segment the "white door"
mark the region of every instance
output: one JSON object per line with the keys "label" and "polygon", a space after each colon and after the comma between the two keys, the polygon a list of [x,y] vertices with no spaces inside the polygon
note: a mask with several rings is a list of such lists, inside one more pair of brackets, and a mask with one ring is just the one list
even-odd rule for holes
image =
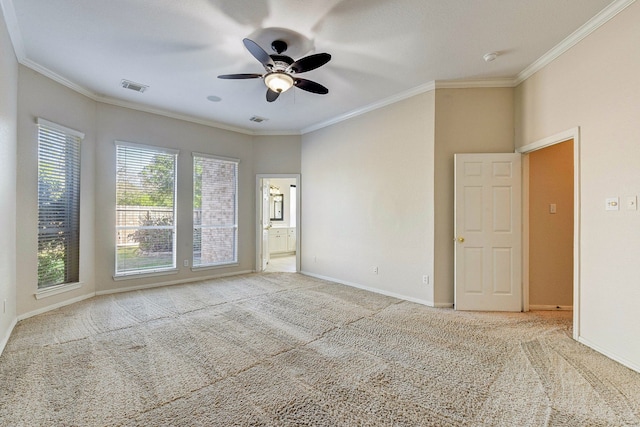
{"label": "white door", "polygon": [[454,158],[455,168],[455,244],[455,310],[500,311],[522,311],[521,244],[521,154],[456,154]]}
{"label": "white door", "polygon": [[261,260],[261,271],[265,271],[270,260],[269,243],[269,229],[271,228],[270,215],[270,206],[269,202],[270,196],[270,183],[269,179],[261,179],[261,204],[260,208],[261,212],[261,217],[260,224],[262,232],[260,256]]}

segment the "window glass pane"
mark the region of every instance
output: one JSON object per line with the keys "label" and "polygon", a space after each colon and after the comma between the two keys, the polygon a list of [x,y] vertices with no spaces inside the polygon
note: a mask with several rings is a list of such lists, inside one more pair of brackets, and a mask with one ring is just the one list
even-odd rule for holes
{"label": "window glass pane", "polygon": [[176,267],[175,252],[175,172],[177,155],[159,150],[117,144],[116,219],[117,240],[116,245],[116,274],[148,273]]}
{"label": "window glass pane", "polygon": [[43,125],[39,125],[38,140],[38,288],[45,288],[51,286],[79,281],[79,245],[80,187],[80,138]]}
{"label": "window glass pane", "polygon": [[207,266],[237,263],[237,169],[239,164],[235,161],[225,160],[203,156],[194,155],[194,209],[193,266]]}

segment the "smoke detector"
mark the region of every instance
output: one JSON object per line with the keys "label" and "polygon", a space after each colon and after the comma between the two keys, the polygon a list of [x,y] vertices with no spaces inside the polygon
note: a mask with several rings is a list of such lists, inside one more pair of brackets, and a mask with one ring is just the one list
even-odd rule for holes
{"label": "smoke detector", "polygon": [[489,52],[484,55],[483,58],[485,62],[491,62],[495,60],[498,57],[499,53],[497,52]]}
{"label": "smoke detector", "polygon": [[129,89],[138,92],[143,93],[149,86],[123,79],[122,81],[121,79],[121,86],[126,89]]}

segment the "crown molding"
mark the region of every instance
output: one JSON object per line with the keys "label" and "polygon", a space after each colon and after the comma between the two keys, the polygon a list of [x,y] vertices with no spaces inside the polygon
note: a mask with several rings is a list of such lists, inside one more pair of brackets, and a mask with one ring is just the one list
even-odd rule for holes
{"label": "crown molding", "polygon": [[538,59],[518,74],[515,79],[515,87],[549,64],[607,22],[629,6],[635,2],[635,0],[616,0],[592,18],[557,45],[548,51]]}
{"label": "crown molding", "polygon": [[12,0],[0,0],[0,8],[6,24],[11,42],[17,59],[21,63],[26,57],[24,44],[19,27]]}
{"label": "crown molding", "polygon": [[141,104],[117,99],[99,95],[71,81],[25,57],[20,63],[26,67],[31,69],[78,93],[87,97],[97,102],[162,116],[229,131],[249,135],[254,135],[257,133],[249,130],[187,115],[176,113],[166,110],[145,106]]}
{"label": "crown molding", "polygon": [[65,78],[45,67],[26,57],[22,60],[18,62],[22,65],[66,87],[95,101],[97,101],[98,95],[82,86]]}
{"label": "crown molding", "polygon": [[424,93],[431,91],[435,89],[435,82],[432,81],[427,83],[389,97],[382,100],[348,112],[330,119],[302,129],[301,134],[309,133],[338,123],[378,109],[415,96]]}
{"label": "crown molding", "polygon": [[299,136],[301,135],[301,131],[297,130],[281,130],[283,131],[275,130],[270,130],[272,131],[267,130],[263,131],[257,130],[252,133],[252,135],[257,136]]}
{"label": "crown molding", "polygon": [[504,78],[480,79],[456,80],[440,80],[435,82],[435,89],[454,89],[477,88],[510,88],[515,87],[515,79],[511,77],[506,77]]}
{"label": "crown molding", "polygon": [[130,109],[153,114],[206,126],[252,136],[257,134],[256,132],[246,129],[241,128],[191,116],[146,106],[140,104],[103,96],[97,96],[92,98],[98,102],[106,104]]}
{"label": "crown molding", "polygon": [[333,118],[302,129],[301,134],[309,133],[338,123],[378,109],[412,97],[427,92],[438,89],[454,89],[477,88],[511,88],[516,86],[514,78],[494,78],[492,79],[447,80],[436,81],[432,81],[387,98],[381,101],[351,111]]}
{"label": "crown molding", "polygon": [[549,64],[557,58],[632,4],[636,0],[616,0],[578,29],[519,73],[513,78],[454,80],[432,81],[376,102],[304,128],[298,131],[269,131],[251,130],[155,108],[149,107],[136,103],[116,99],[99,95],[59,75],[27,58],[23,40],[19,28],[12,0],[0,0],[0,4],[17,60],[21,64],[95,101],[107,104],[163,116],[247,135],[271,136],[286,135],[301,135],[315,131],[401,101],[423,93],[438,89],[486,88],[515,87]]}

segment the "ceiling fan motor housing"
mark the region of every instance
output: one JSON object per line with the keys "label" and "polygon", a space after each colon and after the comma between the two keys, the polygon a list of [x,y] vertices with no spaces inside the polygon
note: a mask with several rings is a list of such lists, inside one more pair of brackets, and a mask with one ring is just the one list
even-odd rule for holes
{"label": "ceiling fan motor housing", "polygon": [[272,42],[271,46],[273,50],[274,51],[279,54],[283,53],[287,50],[288,46],[286,42],[282,40],[276,40]]}
{"label": "ceiling fan motor housing", "polygon": [[293,59],[287,56],[281,55],[270,55],[274,63],[274,67],[273,68],[274,70],[283,71],[289,67],[294,61]]}

